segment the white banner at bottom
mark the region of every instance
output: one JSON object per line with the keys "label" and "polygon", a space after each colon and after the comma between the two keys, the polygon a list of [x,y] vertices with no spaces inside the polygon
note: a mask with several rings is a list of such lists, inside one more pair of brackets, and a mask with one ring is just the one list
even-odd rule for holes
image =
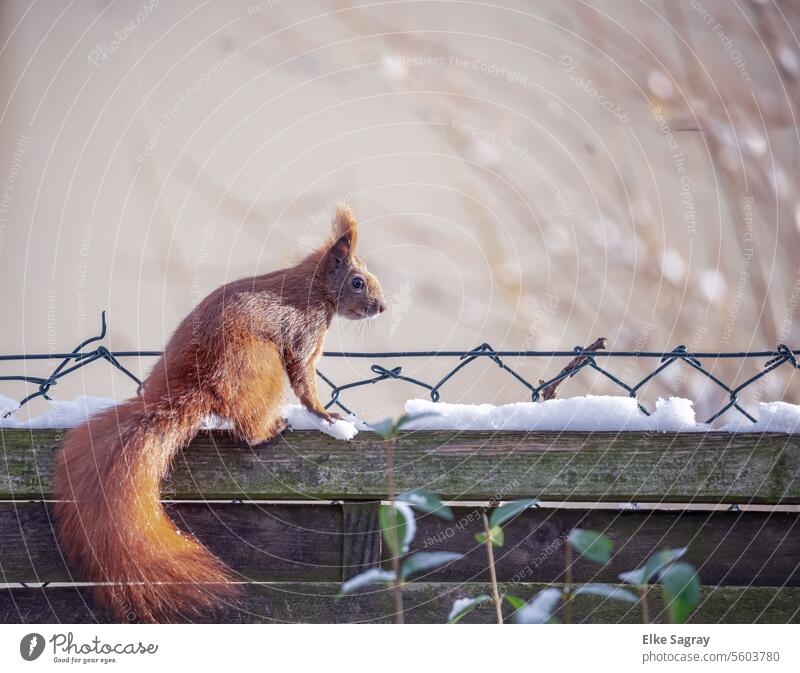
{"label": "white banner at bottom", "polygon": [[10,625],[0,626],[0,671],[87,670],[98,666],[112,671],[177,670],[264,671],[307,670],[328,673],[381,673],[429,671],[439,666],[446,670],[485,671],[511,667],[524,671],[539,671],[552,666],[559,670],[624,671],[659,670],[800,671],[800,627],[793,625],[709,625],[687,626],[655,625],[553,625],[531,626],[461,625],[225,625]]}

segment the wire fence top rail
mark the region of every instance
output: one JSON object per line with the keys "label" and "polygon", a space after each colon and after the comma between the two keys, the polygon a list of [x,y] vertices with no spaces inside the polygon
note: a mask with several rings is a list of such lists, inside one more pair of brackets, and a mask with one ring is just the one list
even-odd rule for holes
{"label": "wire fence top rail", "polygon": [[[699,372],[728,395],[728,401],[705,421],[710,423],[732,408],[754,423],[756,419],[739,404],[738,395],[746,388],[784,364],[800,369],[797,359],[800,349],[794,351],[784,344],[778,344],[776,350],[721,352],[706,351],[690,353],[683,344],[669,351],[609,351],[577,346],[571,350],[496,350],[486,342],[479,346],[466,350],[410,351],[325,351],[322,357],[359,359],[458,358],[459,363],[437,381],[430,383],[404,373],[401,366],[388,368],[376,363],[370,366],[373,376],[339,385],[317,368],[317,374],[330,388],[330,398],[324,408],[337,407],[348,413],[355,413],[339,399],[344,391],[389,380],[403,381],[427,390],[432,402],[441,401],[441,388],[453,377],[472,362],[487,357],[528,390],[531,402],[542,400],[542,395],[566,378],[572,377],[585,368],[593,369],[637,400],[639,408],[649,416],[651,412],[637,399],[637,394],[646,383],[677,362],[683,362]],[[0,355],[0,362],[48,360],[61,360],[47,377],[24,375],[0,375],[0,381],[16,381],[37,385],[38,389],[21,400],[18,409],[37,396],[50,400],[49,391],[61,378],[97,360],[105,360],[141,387],[142,381],[119,361],[123,358],[159,357],[164,351],[152,350],[112,351],[102,345],[91,346],[105,338],[107,331],[106,313],[102,311],[100,333],[83,341],[70,352]],[[702,366],[701,359],[750,359],[766,359],[761,370],[738,385],[729,385]],[[504,358],[573,358],[570,364],[554,377],[532,383],[508,365]],[[652,371],[633,385],[627,383],[597,363],[597,358],[616,358],[620,357],[658,359],[659,363]]]}
{"label": "wire fence top rail", "polygon": [[[323,351],[323,357],[338,358],[375,358],[379,359],[398,358],[448,357],[482,356],[515,357],[572,357],[591,353],[595,357],[629,357],[662,358],[675,356],[675,349],[668,351],[588,351],[576,346],[574,350],[500,350],[480,351],[475,348],[458,350],[418,351]],[[765,351],[686,351],[687,355],[703,359],[728,358],[734,359],[776,357],[782,355],[780,350]],[[0,361],[47,360],[74,358],[76,353],[0,354]],[[133,357],[158,357],[164,353],[159,350],[128,350],[124,351],[110,351],[110,354],[118,358]],[[789,351],[795,356],[800,356],[800,349]]]}

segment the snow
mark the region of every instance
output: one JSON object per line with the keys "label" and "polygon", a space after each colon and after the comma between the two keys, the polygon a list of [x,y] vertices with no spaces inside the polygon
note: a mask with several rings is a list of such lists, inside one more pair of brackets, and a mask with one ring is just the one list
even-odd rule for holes
{"label": "snow", "polygon": [[102,411],[116,406],[119,402],[110,398],[83,396],[67,401],[53,399],[48,401],[50,407],[47,412],[29,419],[19,419],[14,412],[6,418],[6,413],[18,410],[18,403],[0,394],[0,427],[17,429],[70,428],[78,426],[88,418]]}
{"label": "snow", "polygon": [[318,430],[332,437],[342,440],[350,440],[358,433],[357,420],[352,417],[348,419],[336,420],[332,423],[323,420],[300,405],[285,405],[283,415],[288,420],[291,430]]}
{"label": "snow", "polygon": [[[81,396],[71,401],[49,400],[49,411],[29,419],[17,419],[18,402],[0,395],[0,428],[27,429],[54,428],[71,428],[81,424],[93,415],[117,405],[120,401],[108,398]],[[289,422],[291,430],[318,430],[339,440],[350,440],[358,433],[357,422],[364,430],[366,425],[352,418],[347,420],[338,420],[331,424],[321,419],[299,405],[284,405],[283,414]],[[212,414],[204,418],[200,425],[200,429],[209,430],[213,429],[228,430],[232,428],[231,422]],[[4,416],[9,412],[13,412],[8,417]]]}
{"label": "snow", "polygon": [[691,401],[680,398],[658,399],[655,411],[649,416],[642,413],[635,399],[629,397],[588,395],[583,397],[549,400],[541,402],[526,402],[495,406],[488,404],[475,405],[453,404],[417,399],[406,402],[406,413],[412,416],[420,414],[437,414],[406,424],[405,429],[517,431],[669,431],[696,432],[709,430],[706,425],[697,423]]}
{"label": "snow", "polygon": [[[404,411],[412,417],[422,414],[432,414],[402,426],[406,430],[508,431],[586,431],[705,432],[713,428],[697,421],[691,400],[675,397],[657,400],[655,411],[649,416],[642,413],[635,399],[624,396],[588,396],[500,405],[483,404],[477,405],[444,403],[421,399],[407,400]],[[118,401],[108,398],[82,396],[70,401],[50,400],[48,412],[30,419],[18,418],[18,403],[0,394],[0,428],[28,429],[33,428],[68,428],[77,426],[93,415],[116,405]],[[756,425],[742,417],[717,429],[727,432],[765,432],[800,433],[800,405],[783,402],[758,403]],[[368,431],[371,426],[354,416],[328,423],[299,405],[284,405],[283,414],[288,421],[290,430],[316,430],[343,441],[351,440],[359,431]],[[231,429],[230,421],[210,415],[201,424],[200,429]]]}
{"label": "snow", "polygon": [[778,402],[758,403],[757,423],[754,424],[745,418],[724,425],[720,430],[727,432],[773,432],[794,434],[800,432],[800,405],[776,401]]}
{"label": "snow", "polygon": [[[300,405],[284,405],[282,415],[289,423],[288,431],[303,430],[317,430],[336,439],[347,441],[353,438],[361,428],[366,430],[368,426],[354,417],[340,420],[336,420],[332,423],[323,420]],[[207,430],[232,430],[232,423],[227,419],[212,414],[205,417],[200,425],[200,429]]]}

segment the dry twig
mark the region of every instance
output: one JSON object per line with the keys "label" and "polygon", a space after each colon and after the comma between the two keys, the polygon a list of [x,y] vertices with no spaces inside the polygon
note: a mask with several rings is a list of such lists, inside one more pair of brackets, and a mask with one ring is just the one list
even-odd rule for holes
{"label": "dry twig", "polygon": [[[566,367],[559,373],[562,375],[570,374],[580,368],[589,357],[585,355],[578,355],[570,361]],[[541,393],[542,400],[546,400],[555,399],[558,386],[568,377],[564,376],[544,388]],[[592,352],[605,349],[607,344],[607,338],[601,337],[595,340],[592,344],[583,349],[586,352],[591,351]],[[544,380],[539,379],[539,385],[544,384]]]}

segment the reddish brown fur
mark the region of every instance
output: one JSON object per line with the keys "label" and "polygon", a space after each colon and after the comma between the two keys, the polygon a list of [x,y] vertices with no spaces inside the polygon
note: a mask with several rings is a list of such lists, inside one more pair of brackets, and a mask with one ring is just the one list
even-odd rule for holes
{"label": "reddish brown fur", "polygon": [[[338,208],[329,241],[294,267],[225,285],[210,294],[182,321],[143,387],[143,394],[99,415],[69,433],[58,456],[55,475],[56,515],[61,546],[68,560],[80,569],[82,580],[106,584],[94,587],[98,601],[123,621],[164,622],[203,618],[238,597],[240,590],[227,569],[199,543],[177,529],[160,505],[160,486],[176,453],[192,439],[205,415],[212,413],[231,420],[237,437],[251,445],[271,440],[286,427],[281,411],[286,376],[304,406],[330,421],[331,416],[317,398],[315,364],[321,352],[324,335],[335,313],[350,318],[369,317],[385,310],[379,284],[354,254],[358,228],[349,208]],[[355,277],[363,279],[363,288],[356,289]]]}

